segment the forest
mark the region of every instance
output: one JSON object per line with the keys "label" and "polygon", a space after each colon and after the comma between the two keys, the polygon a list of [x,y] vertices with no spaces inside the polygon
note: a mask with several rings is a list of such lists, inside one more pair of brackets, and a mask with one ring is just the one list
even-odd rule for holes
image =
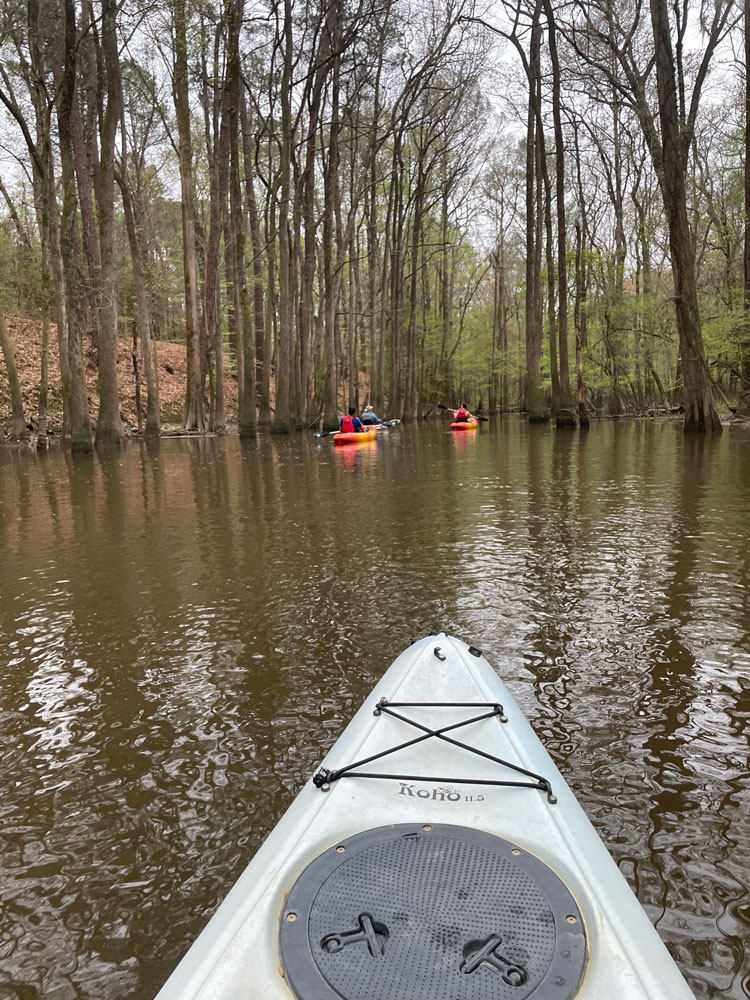
{"label": "forest", "polygon": [[[138,433],[161,433],[159,343],[183,344],[186,366],[180,424],[189,433],[228,429],[227,384],[233,387],[239,436],[336,426],[342,407],[372,404],[378,413],[415,422],[464,400],[480,414],[521,412],[530,420],[585,427],[593,417],[679,415],[686,432],[719,432],[724,418],[750,419],[750,133],[747,128],[750,7],[727,0],[501,0],[481,7],[475,0],[230,0],[214,5],[198,0],[1,0],[0,21],[0,397],[8,395],[9,437],[46,443],[51,392],[61,397],[63,434],[73,451],[120,442],[130,432],[121,419],[123,377],[134,376]],[[25,350],[5,320],[12,316],[33,319],[42,332],[32,409],[21,391],[16,360]]]}

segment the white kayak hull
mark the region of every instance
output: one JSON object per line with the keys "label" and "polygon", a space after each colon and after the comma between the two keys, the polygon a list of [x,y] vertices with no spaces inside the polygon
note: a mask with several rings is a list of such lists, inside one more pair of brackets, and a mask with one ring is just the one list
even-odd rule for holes
{"label": "white kayak hull", "polygon": [[[397,718],[375,713],[379,701],[501,704],[508,722],[489,717],[452,733],[455,738],[549,781],[553,797],[542,788],[474,784],[474,779],[519,781],[533,784],[535,780],[434,737],[358,768],[364,772],[410,776],[379,779],[342,776],[324,792],[309,780],[158,995],[157,1000],[323,1000],[323,996],[298,997],[284,971],[279,941],[286,900],[300,876],[317,858],[356,835],[397,824],[430,830],[468,829],[502,838],[546,865],[558,876],[577,904],[585,929],[585,965],[576,991],[566,994],[582,1000],[689,1000],[693,996],[663,943],[575,798],[507,690],[484,657],[459,640],[440,634],[417,641],[395,660],[322,763],[322,769],[333,772],[412,739],[420,733]],[[457,709],[437,708],[410,709],[410,716],[429,730],[454,723]],[[473,713],[465,708],[459,718],[468,719]],[[535,995],[521,988],[519,998]],[[332,989],[330,996],[347,996]]]}

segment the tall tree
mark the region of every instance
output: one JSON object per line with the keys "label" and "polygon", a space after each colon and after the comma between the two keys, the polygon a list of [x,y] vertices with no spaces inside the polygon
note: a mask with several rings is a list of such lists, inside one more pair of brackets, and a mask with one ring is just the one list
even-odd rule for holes
{"label": "tall tree", "polygon": [[242,88],[239,37],[244,5],[243,0],[229,0],[227,23],[228,38],[227,79],[229,121],[231,230],[233,239],[231,251],[234,257],[235,303],[235,320],[238,340],[242,340],[243,367],[241,374],[243,388],[242,403],[238,417],[239,435],[244,438],[254,437],[256,432],[256,373],[255,369],[256,351],[255,331],[247,287],[246,234],[246,219],[240,177],[240,144]]}
{"label": "tall tree", "polygon": [[99,292],[99,332],[98,341],[99,409],[96,432],[96,444],[117,444],[122,441],[124,435],[121,421],[117,373],[117,336],[118,330],[117,263],[115,249],[115,224],[114,201],[116,139],[122,111],[122,92],[116,22],[117,0],[102,0],[101,48],[103,65],[98,74],[98,96],[100,143],[100,154],[95,184],[101,267],[101,276]]}
{"label": "tall tree", "polygon": [[744,35],[745,81],[744,106],[745,114],[744,145],[744,231],[743,254],[743,285],[744,331],[741,361],[741,373],[742,383],[737,412],[737,416],[750,420],[750,0],[744,0]]}
{"label": "tall tree", "polygon": [[71,447],[73,451],[88,452],[93,447],[80,332],[81,324],[79,284],[76,254],[76,217],[77,201],[71,125],[76,86],[76,58],[78,43],[74,0],[64,0],[64,41],[57,76],[59,80],[57,109],[62,185],[62,206],[60,240],[66,303],[68,362],[70,397],[70,425]]}
{"label": "tall tree", "polygon": [[[289,212],[291,189],[292,125],[290,96],[294,55],[293,50],[293,25],[291,0],[282,0],[276,7],[277,37],[282,56],[280,93],[281,119],[279,178],[279,203],[277,220],[279,255],[279,324],[276,357],[276,408],[272,430],[277,433],[289,433],[291,429],[290,408],[290,378],[293,326],[293,313],[290,298],[290,263]],[[284,11],[279,15],[281,4]]]}
{"label": "tall tree", "polygon": [[10,391],[11,401],[11,439],[16,441],[28,438],[28,433],[24,414],[23,401],[15,360],[14,350],[7,329],[5,315],[0,310],[0,349],[5,363]]}
{"label": "tall tree", "polygon": [[557,29],[553,6],[550,0],[544,0],[548,28],[549,46],[552,68],[552,105],[555,141],[555,163],[557,238],[557,272],[560,399],[556,416],[557,425],[575,423],[571,395],[568,347],[568,311],[567,242],[565,190],[565,151],[561,107],[561,73],[557,42]]}
{"label": "tall tree", "polygon": [[195,195],[188,67],[188,25],[186,0],[171,0],[174,62],[172,81],[173,95],[177,121],[179,170],[180,174],[185,302],[185,331],[187,354],[187,376],[186,397],[183,423],[187,430],[204,431],[206,427],[202,384],[200,348],[200,329],[201,323],[199,307],[197,255],[195,224]]}
{"label": "tall tree", "polygon": [[[685,432],[721,431],[721,425],[713,400],[711,381],[706,361],[698,302],[694,249],[688,217],[686,175],[702,91],[715,52],[732,24],[733,0],[718,0],[701,26],[707,38],[695,75],[692,94],[687,94],[686,81],[688,75],[684,43],[688,28],[689,4],[674,5],[672,21],[667,0],[650,0],[650,35],[654,53],[640,66],[636,54],[644,51],[643,45],[634,44],[634,39],[644,40],[641,5],[623,11],[606,0],[595,0],[579,10],[581,20],[569,22],[563,30],[581,60],[606,78],[635,113],[646,138],[659,181],[665,212],[674,285],[674,307],[679,338]],[[649,97],[649,80],[655,67],[657,114],[653,112]],[[612,58],[620,65],[624,79],[612,69]]]}
{"label": "tall tree", "polygon": [[[541,74],[541,26],[540,22],[541,2],[537,0],[533,12],[531,25],[528,62],[524,59],[528,86],[527,141],[526,218],[526,372],[525,407],[530,419],[536,421],[547,419],[541,386],[542,310],[541,285],[541,229],[540,208],[538,195],[541,188],[540,169],[541,153],[538,147],[540,132],[538,128],[538,81]],[[517,49],[523,52],[518,42]]]}

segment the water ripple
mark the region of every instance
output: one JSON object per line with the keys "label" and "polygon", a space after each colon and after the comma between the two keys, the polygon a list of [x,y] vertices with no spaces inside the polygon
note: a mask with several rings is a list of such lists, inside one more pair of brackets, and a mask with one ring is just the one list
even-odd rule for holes
{"label": "water ripple", "polygon": [[445,628],[481,646],[495,663],[573,788],[700,1000],[748,998],[750,844],[748,762],[750,702],[750,438],[727,432],[719,442],[687,442],[669,426],[605,424],[580,437],[508,419],[460,442],[441,430],[407,427],[348,457],[311,438],[164,442],[155,452],[135,444],[114,459],[0,455],[0,650],[7,665],[0,686],[0,994],[31,1000],[151,998],[383,670],[412,637]]}

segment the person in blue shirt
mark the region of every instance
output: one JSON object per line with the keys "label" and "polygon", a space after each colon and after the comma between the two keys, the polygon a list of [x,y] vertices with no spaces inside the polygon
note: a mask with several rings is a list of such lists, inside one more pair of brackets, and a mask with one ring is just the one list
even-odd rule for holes
{"label": "person in blue shirt", "polygon": [[382,421],[374,412],[372,405],[366,405],[361,416],[361,421],[365,426],[372,425],[377,425],[382,423]]}

